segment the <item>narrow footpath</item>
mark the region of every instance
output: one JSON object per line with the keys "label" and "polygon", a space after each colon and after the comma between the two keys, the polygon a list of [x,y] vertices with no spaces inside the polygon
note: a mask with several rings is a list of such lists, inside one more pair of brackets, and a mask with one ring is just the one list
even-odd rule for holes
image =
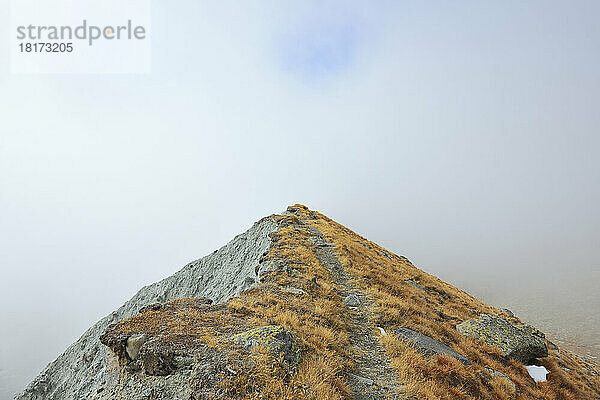
{"label": "narrow footpath", "polygon": [[347,305],[349,318],[350,340],[353,347],[352,352],[353,358],[356,362],[354,372],[348,375],[348,380],[350,387],[355,394],[353,400],[381,400],[385,399],[400,400],[405,398],[401,393],[396,373],[390,366],[390,361],[375,333],[378,328],[371,323],[371,313],[370,309],[371,303],[366,296],[350,284],[350,278],[341,264],[335,253],[335,245],[327,242],[319,230],[311,226],[310,229],[312,240],[316,247],[316,255],[318,259],[331,273],[336,283],[340,288],[340,295]]}

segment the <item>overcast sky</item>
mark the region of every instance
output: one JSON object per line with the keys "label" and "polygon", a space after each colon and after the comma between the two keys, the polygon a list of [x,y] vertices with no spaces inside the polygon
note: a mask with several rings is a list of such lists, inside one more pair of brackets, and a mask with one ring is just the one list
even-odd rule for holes
{"label": "overcast sky", "polygon": [[[179,1],[153,2],[151,75],[10,75],[7,33],[0,36],[0,375],[0,389],[14,393],[96,321],[129,299],[139,288],[174,273],[187,262],[212,252],[258,219],[298,202],[320,211],[430,272],[498,306],[507,306],[548,331],[561,332],[566,319],[589,339],[599,337],[600,219],[600,111],[600,1],[520,1],[284,2]],[[7,0],[0,0],[0,27],[8,24]]]}

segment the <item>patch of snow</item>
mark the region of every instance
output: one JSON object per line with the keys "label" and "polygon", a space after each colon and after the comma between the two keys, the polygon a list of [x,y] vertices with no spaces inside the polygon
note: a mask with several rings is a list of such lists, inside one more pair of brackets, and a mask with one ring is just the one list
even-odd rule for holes
{"label": "patch of snow", "polygon": [[535,382],[545,382],[546,380],[546,375],[550,373],[544,366],[540,366],[530,365],[531,366],[526,366],[527,371],[531,377],[532,377]]}
{"label": "patch of snow", "polygon": [[385,330],[383,329],[385,328],[379,327],[378,328],[382,336],[387,336],[387,334]]}

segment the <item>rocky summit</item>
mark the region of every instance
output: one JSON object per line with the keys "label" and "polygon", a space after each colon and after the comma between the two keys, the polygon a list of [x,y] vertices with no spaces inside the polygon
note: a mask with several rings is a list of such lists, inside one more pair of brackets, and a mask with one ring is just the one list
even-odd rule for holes
{"label": "rocky summit", "polygon": [[[191,263],[172,276],[140,290],[132,299],[90,328],[17,396],[18,400],[83,400],[318,399],[600,399],[600,377],[594,366],[550,342],[543,333],[519,320],[511,313],[486,304],[413,266],[407,258],[394,254],[319,213],[297,204],[285,211],[262,219],[216,252]],[[535,382],[527,371],[538,365],[549,371],[546,381]]]}

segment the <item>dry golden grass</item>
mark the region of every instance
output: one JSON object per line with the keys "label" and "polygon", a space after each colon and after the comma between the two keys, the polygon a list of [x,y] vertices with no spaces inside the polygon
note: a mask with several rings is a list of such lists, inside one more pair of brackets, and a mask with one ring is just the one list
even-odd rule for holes
{"label": "dry golden grass", "polygon": [[[354,365],[348,352],[349,340],[345,309],[334,282],[327,269],[319,263],[314,252],[314,247],[309,241],[308,227],[293,216],[276,216],[281,229],[273,234],[274,242],[266,258],[270,260],[281,260],[290,269],[267,275],[259,286],[246,291],[222,305],[207,305],[196,299],[180,299],[165,303],[155,310],[151,309],[120,322],[116,328],[124,333],[143,332],[189,343],[198,340],[207,345],[222,348],[229,346],[227,338],[252,327],[272,325],[280,325],[297,337],[303,349],[303,360],[296,373],[290,375],[280,360],[274,359],[268,352],[254,351],[245,358],[234,352],[230,361],[232,365],[244,364],[237,370],[243,373],[220,377],[221,387],[230,399],[344,399],[351,395],[346,382],[346,371]],[[294,294],[284,290],[290,287],[303,290],[305,294]]]}
{"label": "dry golden grass", "polygon": [[[243,363],[236,376],[222,376],[221,385],[230,399],[345,399],[351,395],[345,376],[353,367],[353,353],[349,352],[350,345],[347,309],[338,294],[339,289],[327,268],[320,264],[310,241],[309,226],[315,227],[331,242],[335,244],[338,257],[354,285],[373,300],[372,311],[374,325],[384,327],[389,334],[380,338],[405,393],[415,398],[431,400],[462,399],[512,399],[506,380],[492,377],[483,368],[490,368],[508,375],[516,387],[516,399],[600,399],[599,376],[585,373],[583,361],[563,351],[552,351],[542,362],[551,372],[548,383],[535,384],[522,365],[503,357],[498,350],[457,332],[454,326],[477,315],[473,312],[509,317],[499,310],[414,267],[407,259],[393,254],[318,213],[299,205],[291,208],[296,215],[275,216],[281,229],[273,234],[273,243],[265,259],[282,261],[289,269],[266,275],[259,286],[246,291],[222,305],[212,306],[202,304],[196,299],[181,299],[170,302],[155,311],[151,310],[121,322],[119,328],[126,332],[143,332],[198,340],[210,346],[227,346],[224,338],[256,326],[280,325],[295,335],[304,349],[302,361],[296,374],[290,374],[281,361],[258,349],[243,357],[232,356],[232,364]],[[474,365],[466,366],[450,357],[425,357],[392,333],[401,325],[416,330],[448,345],[472,361]],[[423,287],[425,292],[404,282],[409,278]],[[305,294],[295,294],[285,290],[291,287],[303,290]]]}
{"label": "dry golden grass", "polygon": [[[281,387],[281,380],[269,379],[269,368],[263,376],[263,391],[256,393],[261,398],[286,399],[346,399],[350,393],[346,383],[345,371],[354,365],[347,350],[349,343],[348,331],[344,305],[338,294],[336,286],[327,269],[319,263],[315,255],[313,246],[308,240],[310,236],[307,226],[301,224],[296,216],[282,216],[278,218],[281,227],[267,258],[284,260],[286,265],[294,267],[299,274],[295,275],[279,272],[268,276],[260,287],[245,292],[228,303],[228,307],[237,312],[246,312],[252,316],[251,325],[277,324],[292,332],[300,338],[305,347],[302,363],[299,370],[285,385],[285,392]],[[298,295],[285,292],[281,288],[291,286],[305,291],[306,295]]]}
{"label": "dry golden grass", "polygon": [[[483,368],[489,368],[502,372],[516,384],[516,399],[600,399],[600,380],[597,374],[586,372],[583,367],[591,368],[580,360],[565,352],[550,351],[550,356],[540,361],[553,373],[548,375],[548,382],[535,384],[522,365],[504,358],[498,350],[457,332],[454,326],[468,319],[476,318],[476,312],[497,315],[519,323],[516,318],[510,318],[503,312],[482,302],[462,291],[414,267],[406,258],[395,255],[328,218],[297,204],[298,211],[331,242],[335,244],[340,261],[353,280],[353,284],[369,295],[373,301],[374,323],[390,333],[402,326],[416,330],[448,345],[472,361],[473,366],[466,366],[454,359],[440,356],[425,358],[401,340],[392,335],[381,338],[402,383],[409,394],[421,399],[510,399],[505,379],[491,378]],[[413,280],[426,290],[424,291],[407,284],[405,280]]]}

